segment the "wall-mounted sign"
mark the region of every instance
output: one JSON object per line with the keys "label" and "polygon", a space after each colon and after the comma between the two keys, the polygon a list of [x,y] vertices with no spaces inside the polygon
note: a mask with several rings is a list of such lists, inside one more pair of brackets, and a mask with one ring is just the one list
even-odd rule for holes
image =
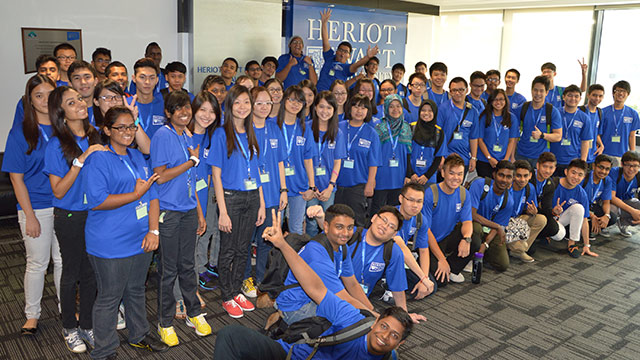
{"label": "wall-mounted sign", "polygon": [[25,74],[36,72],[35,62],[38,56],[42,54],[49,54],[53,55],[53,50],[59,43],[69,43],[76,49],[77,55],[77,59],[83,59],[82,54],[82,33],[81,29],[62,29],[40,28],[27,28],[23,27],[21,30],[23,50],[23,57]]}

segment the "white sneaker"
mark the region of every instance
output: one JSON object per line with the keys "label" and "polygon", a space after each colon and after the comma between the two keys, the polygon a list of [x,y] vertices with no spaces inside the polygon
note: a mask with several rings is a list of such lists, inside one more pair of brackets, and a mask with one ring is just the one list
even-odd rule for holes
{"label": "white sneaker", "polygon": [[456,283],[463,283],[464,281],[465,280],[463,275],[462,274],[458,274],[450,273],[450,274],[449,278],[451,282]]}
{"label": "white sneaker", "polygon": [[470,260],[464,268],[463,267],[463,272],[471,273],[473,268],[473,261]]}
{"label": "white sneaker", "polygon": [[117,320],[117,327],[116,325],[117,330],[121,330],[126,328],[126,322],[124,312],[125,314],[123,303],[120,303],[118,311]]}
{"label": "white sneaker", "polygon": [[84,353],[87,349],[85,344],[80,337],[77,327],[73,329],[63,329],[63,334],[65,341],[65,343],[69,350],[75,353]]}
{"label": "white sneaker", "polygon": [[395,305],[395,302],[392,291],[386,290],[385,291],[381,298],[379,299],[386,303]]}

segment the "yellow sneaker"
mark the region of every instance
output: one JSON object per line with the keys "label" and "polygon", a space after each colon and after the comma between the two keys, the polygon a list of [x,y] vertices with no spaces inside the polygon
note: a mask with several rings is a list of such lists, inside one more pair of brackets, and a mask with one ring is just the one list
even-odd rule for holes
{"label": "yellow sneaker", "polygon": [[174,330],[173,326],[168,327],[164,328],[159,325],[158,326],[158,333],[161,339],[161,341],[171,347],[175,346],[179,344],[179,341],[177,335]]}
{"label": "yellow sneaker", "polygon": [[186,325],[190,327],[195,329],[196,334],[200,336],[205,336],[210,335],[212,331],[210,326],[205,319],[204,314],[201,314],[195,317],[188,317],[186,321]]}
{"label": "yellow sneaker", "polygon": [[243,282],[241,289],[245,296],[250,298],[254,298],[257,297],[257,293],[256,289],[254,285],[253,279],[254,278],[250,277],[246,279]]}

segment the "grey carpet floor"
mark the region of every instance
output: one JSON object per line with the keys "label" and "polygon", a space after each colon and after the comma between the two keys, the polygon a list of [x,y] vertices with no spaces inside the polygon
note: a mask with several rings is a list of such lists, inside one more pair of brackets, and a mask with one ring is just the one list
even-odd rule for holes
{"label": "grey carpet floor", "polygon": [[[615,228],[610,239],[598,238],[592,247],[601,257],[570,258],[562,248],[537,250],[535,263],[525,264],[513,258],[511,266],[504,274],[486,269],[480,285],[471,284],[468,273],[464,284],[452,284],[425,300],[408,303],[409,310],[426,316],[428,321],[417,325],[406,343],[399,348],[399,358],[407,359],[640,359],[640,233],[635,232],[632,238],[625,239],[620,236]],[[0,359],[89,359],[89,354],[74,355],[68,351],[63,342],[56,298],[51,274],[47,274],[39,334],[34,337],[20,336],[19,330],[24,321],[23,279],[25,266],[24,249],[15,220],[0,220]],[[202,293],[207,303],[207,318],[214,331],[212,336],[200,338],[182,322],[173,322],[181,344],[160,355],[130,348],[126,343],[126,330],[118,331],[122,343],[117,353],[120,359],[143,358],[172,359],[211,359],[217,331],[227,324],[240,324],[253,328],[261,327],[270,311],[258,310],[238,320],[229,318],[220,305],[220,293],[215,290]],[[147,293],[147,312],[152,328],[156,325],[156,293],[154,283],[150,282]]]}

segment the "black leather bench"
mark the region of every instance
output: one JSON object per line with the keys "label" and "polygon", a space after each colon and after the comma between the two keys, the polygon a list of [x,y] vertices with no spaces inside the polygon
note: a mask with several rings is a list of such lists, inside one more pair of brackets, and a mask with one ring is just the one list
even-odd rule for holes
{"label": "black leather bench", "polygon": [[[17,200],[10,180],[9,173],[4,172],[0,172],[0,218],[17,217]],[[4,152],[0,152],[0,164],[2,164]]]}

